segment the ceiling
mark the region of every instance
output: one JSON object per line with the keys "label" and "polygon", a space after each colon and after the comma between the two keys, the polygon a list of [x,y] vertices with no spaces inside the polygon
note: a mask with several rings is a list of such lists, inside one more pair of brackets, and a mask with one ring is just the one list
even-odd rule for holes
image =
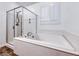
{"label": "ceiling", "polygon": [[39,2],[15,2],[18,4],[22,6],[30,6],[30,5],[38,3]]}

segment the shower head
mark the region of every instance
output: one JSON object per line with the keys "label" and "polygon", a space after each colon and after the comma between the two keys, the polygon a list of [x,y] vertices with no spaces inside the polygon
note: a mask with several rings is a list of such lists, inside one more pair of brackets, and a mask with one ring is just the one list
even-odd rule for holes
{"label": "shower head", "polygon": [[19,26],[19,13],[22,11],[15,12],[17,13],[16,17],[17,15],[17,19],[16,26]]}

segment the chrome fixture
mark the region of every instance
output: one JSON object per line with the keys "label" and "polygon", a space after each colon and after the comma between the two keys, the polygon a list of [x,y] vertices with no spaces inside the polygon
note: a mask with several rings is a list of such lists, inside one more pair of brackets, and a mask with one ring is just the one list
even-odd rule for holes
{"label": "chrome fixture", "polygon": [[27,36],[31,36],[32,34],[32,32],[28,32],[27,35]]}
{"label": "chrome fixture", "polygon": [[19,26],[20,19],[19,18],[19,13],[22,11],[18,11],[20,12],[17,12],[16,17],[17,18],[16,22],[16,26]]}
{"label": "chrome fixture", "polygon": [[34,38],[34,36],[32,32],[28,32],[27,35],[27,37],[31,37]]}
{"label": "chrome fixture", "polygon": [[29,18],[29,25],[31,22],[31,18]]}

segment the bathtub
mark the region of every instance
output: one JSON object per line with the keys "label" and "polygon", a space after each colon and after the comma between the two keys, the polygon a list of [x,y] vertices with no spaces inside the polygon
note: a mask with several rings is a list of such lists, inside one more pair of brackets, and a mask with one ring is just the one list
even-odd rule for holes
{"label": "bathtub", "polygon": [[46,56],[50,55],[48,56],[55,55],[79,55],[79,53],[75,51],[74,47],[72,46],[71,45],[63,36],[63,35],[50,34],[46,33],[42,34],[44,33],[41,34],[41,33],[37,35],[39,36],[38,39],[33,39],[21,37],[15,37],[13,41],[11,43],[13,46],[13,48],[18,55],[29,56],[27,55],[31,56],[35,55],[36,57],[36,55],[41,56],[48,55]]}

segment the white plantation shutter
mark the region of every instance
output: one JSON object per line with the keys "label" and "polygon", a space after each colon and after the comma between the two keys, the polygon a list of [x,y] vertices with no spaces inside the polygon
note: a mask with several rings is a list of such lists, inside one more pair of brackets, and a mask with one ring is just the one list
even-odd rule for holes
{"label": "white plantation shutter", "polygon": [[57,3],[53,3],[55,4],[42,6],[40,8],[41,12],[40,10],[40,24],[45,24],[43,25],[47,24],[49,25],[52,24],[59,24],[60,20],[60,5]]}

